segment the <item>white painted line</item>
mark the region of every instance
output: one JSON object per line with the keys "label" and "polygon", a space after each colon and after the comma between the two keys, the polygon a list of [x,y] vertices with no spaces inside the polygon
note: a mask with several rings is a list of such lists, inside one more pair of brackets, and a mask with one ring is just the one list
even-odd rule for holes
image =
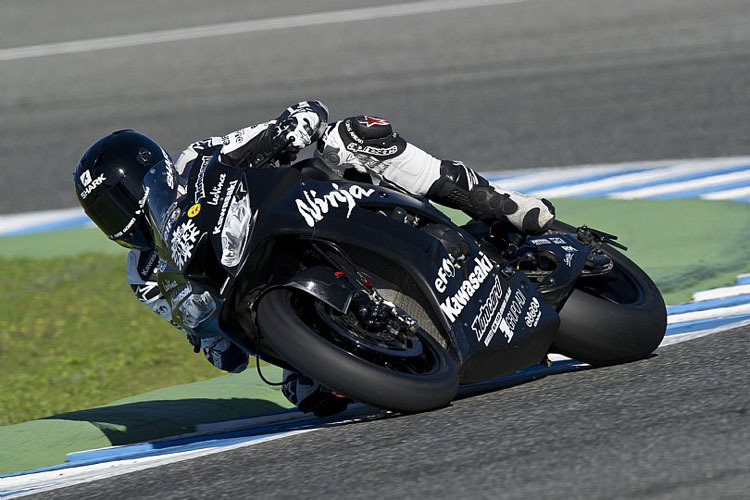
{"label": "white painted line", "polygon": [[705,319],[722,318],[741,315],[750,314],[750,304],[744,304],[735,306],[711,309],[700,311],[696,311],[673,315],[669,315],[667,320],[668,324],[672,324]]}
{"label": "white painted line", "polygon": [[739,321],[739,322],[721,326],[716,328],[666,336],[660,344],[659,348],[688,341],[723,331],[745,326],[750,325],[750,320]]}
{"label": "white painted line", "polygon": [[692,298],[694,302],[714,299],[725,298],[746,294],[750,294],[750,285],[734,285],[731,286],[695,292]]}
{"label": "white painted line", "polygon": [[156,467],[185,460],[250,446],[294,435],[310,432],[318,429],[305,429],[283,433],[254,440],[221,447],[186,451],[177,453],[116,461],[36,473],[6,478],[0,478],[0,492],[9,492],[23,490],[28,490],[21,493],[10,495],[4,498],[13,498],[89,482]]}
{"label": "white painted line", "polygon": [[44,44],[6,49],[0,49],[0,61],[5,61],[127,47],[221,36],[348,22],[459,10],[476,7],[495,6],[522,2],[527,0],[464,0],[460,2],[453,0],[428,0],[401,4],[314,13],[192,27],[74,41]]}
{"label": "white painted line", "polygon": [[704,199],[713,200],[724,200],[728,199],[750,197],[750,186],[745,186],[747,187],[742,187],[709,193],[701,195],[700,198]]}
{"label": "white painted line", "polygon": [[[643,172],[632,173],[575,185],[543,190],[536,193],[542,196],[556,198],[580,195],[590,192],[629,186],[678,177],[684,175],[697,174],[723,167],[737,166],[737,161],[730,162],[719,160],[717,161],[695,162],[683,163],[664,168]],[[705,179],[694,179],[702,186]],[[656,189],[663,188],[663,185],[643,189]],[[679,185],[679,183],[669,185]]]}
{"label": "white painted line", "polygon": [[[519,176],[498,181],[504,188],[523,191],[525,187],[542,183],[569,181],[574,184],[576,179],[609,172],[630,167],[630,165],[611,165],[576,167],[565,167],[550,169],[536,169],[531,172],[529,170],[523,171],[518,171]],[[482,172],[483,175],[490,177],[493,175],[508,175],[509,172],[499,171],[497,172]]]}
{"label": "white painted line", "polygon": [[80,208],[70,208],[68,209],[50,210],[34,212],[29,212],[6,215],[0,215],[0,235],[10,232],[36,225],[51,223],[58,221],[63,221],[84,215],[84,211]]}
{"label": "white painted line", "polygon": [[611,198],[624,199],[642,198],[679,192],[681,191],[712,186],[722,186],[720,185],[745,180],[750,181],[750,171],[742,171],[733,173],[720,175],[663,185],[649,187],[612,194]]}

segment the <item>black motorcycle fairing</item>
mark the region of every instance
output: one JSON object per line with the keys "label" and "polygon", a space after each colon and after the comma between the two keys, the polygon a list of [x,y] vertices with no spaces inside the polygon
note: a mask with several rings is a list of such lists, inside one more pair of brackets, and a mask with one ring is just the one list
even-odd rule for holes
{"label": "black motorcycle fairing", "polygon": [[[386,189],[369,187],[373,192],[359,200],[348,214],[344,206],[328,207],[328,211],[313,214],[311,241],[336,241],[373,280],[377,288],[385,282],[395,282],[399,290],[409,289],[438,328],[459,361],[465,363],[484,351],[509,351],[508,371],[504,371],[502,356],[496,357],[498,352],[483,354],[462,371],[464,380],[474,368],[484,376],[494,371],[495,376],[541,360],[552,340],[556,326],[556,314],[537,297],[532,322],[536,319],[537,310],[544,319],[528,328],[519,323],[516,315],[529,313],[535,291],[528,280],[520,273],[511,285],[497,270],[497,266],[484,257],[478,244],[470,235],[454,225],[441,213],[416,199]],[[255,246],[263,238],[277,238],[291,231],[299,236],[309,224],[303,215],[289,210],[292,201],[301,201],[309,207],[311,199],[321,199],[333,189],[341,192],[354,184],[343,181],[332,183],[317,182],[308,179],[296,186],[289,184],[277,199],[269,195],[261,207],[253,236]],[[485,321],[512,324],[518,337],[513,345],[509,340],[485,344],[486,337],[470,330],[472,324],[493,292],[498,281],[506,299],[502,309],[484,309]],[[466,247],[466,254],[459,261],[445,242],[447,236],[386,216],[387,211],[396,207],[402,208],[425,219],[428,224],[440,224],[456,235],[462,244],[453,247]],[[482,282],[472,286],[475,302],[462,305],[463,297],[461,290],[478,266],[477,258],[493,269],[482,273]],[[440,269],[433,266],[455,261],[455,274],[445,286],[443,296],[435,287],[435,281]],[[518,348],[531,339],[529,332],[542,330],[528,350]],[[285,226],[264,215],[285,213]],[[514,303],[511,299],[517,292],[524,294],[515,304],[513,314],[508,310]],[[501,300],[495,306],[503,305]]]}
{"label": "black motorcycle fairing", "polygon": [[460,382],[465,383],[478,382],[502,375],[509,374],[528,366],[539,363],[544,359],[555,337],[560,321],[557,313],[538,293],[530,281],[520,272],[514,274],[508,281],[503,282],[496,275],[493,287],[484,299],[479,299],[476,313],[471,323],[463,323],[464,330],[475,335],[476,344],[472,343],[472,350],[460,366]]}
{"label": "black motorcycle fairing", "polygon": [[580,275],[591,249],[589,245],[581,242],[573,234],[548,234],[540,236],[527,238],[524,244],[519,247],[517,255],[532,255],[536,264],[545,257],[554,263],[554,268],[549,273],[542,276],[536,286],[547,302],[551,304],[557,312],[562,308],[566,300],[572,292],[577,279]]}
{"label": "black motorcycle fairing", "polygon": [[[460,366],[462,381],[472,381],[502,375],[540,361],[545,356],[557,327],[557,317],[522,273],[500,274],[501,263],[491,260],[471,234],[454,225],[446,215],[423,201],[383,187],[341,180],[333,181],[313,179],[292,168],[266,168],[240,169],[221,164],[214,158],[206,158],[199,168],[190,173],[186,193],[178,201],[179,215],[164,225],[168,257],[175,266],[212,293],[221,310],[221,325],[242,330],[233,333],[250,351],[259,340],[254,322],[256,300],[264,290],[287,284],[305,289],[305,279],[294,279],[295,274],[305,270],[305,255],[317,253],[315,248],[332,241],[378,286],[392,282],[397,293],[416,304]],[[222,232],[227,222],[229,206],[245,196],[249,200],[251,228],[243,245],[241,259],[232,267],[218,263],[222,257]],[[332,290],[328,305],[346,308],[346,299],[338,298],[337,288],[325,280],[313,280],[315,290],[322,298]],[[261,343],[258,348],[268,360],[277,356]]]}
{"label": "black motorcycle fairing", "polygon": [[[310,295],[340,312],[345,313],[348,309],[354,295],[355,290],[346,279],[338,279],[336,276],[337,271],[324,266],[315,266],[298,272],[292,279],[276,286],[297,289]],[[270,291],[274,287],[265,289],[265,291]]]}

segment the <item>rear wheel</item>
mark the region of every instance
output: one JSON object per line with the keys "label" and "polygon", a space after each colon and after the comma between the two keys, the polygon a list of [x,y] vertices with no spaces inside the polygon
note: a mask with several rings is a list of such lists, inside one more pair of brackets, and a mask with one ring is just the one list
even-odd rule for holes
{"label": "rear wheel", "polygon": [[580,277],[575,289],[559,313],[561,322],[559,330],[551,350],[597,366],[609,365],[644,358],[654,351],[663,339],[667,323],[665,303],[654,282],[634,262],[610,247],[604,247],[604,252],[614,261],[612,270],[600,276]]}
{"label": "rear wheel", "polygon": [[345,315],[307,294],[286,289],[277,289],[269,292],[260,302],[258,309],[258,324],[265,339],[278,354],[298,370],[334,390],[357,400],[386,409],[402,411],[421,411],[443,406],[452,400],[458,390],[458,375],[455,363],[442,346],[421,328],[412,328],[395,314],[387,318],[381,329],[367,325],[350,310]]}

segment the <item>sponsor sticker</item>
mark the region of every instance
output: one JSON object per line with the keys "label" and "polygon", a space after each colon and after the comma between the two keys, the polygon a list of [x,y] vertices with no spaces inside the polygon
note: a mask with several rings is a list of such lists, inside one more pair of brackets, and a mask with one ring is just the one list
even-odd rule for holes
{"label": "sponsor sticker", "polygon": [[104,182],[107,180],[103,172],[99,176],[92,180],[92,178],[89,170],[86,170],[80,177],[81,182],[84,186],[84,188],[80,195],[81,199],[85,199]]}
{"label": "sponsor sticker", "polygon": [[153,273],[157,263],[158,255],[157,251],[153,251],[149,257],[145,265],[140,271],[142,276],[149,276]]}
{"label": "sponsor sticker", "polygon": [[553,243],[554,243],[562,245],[567,244],[567,242],[565,239],[558,237],[550,237],[549,240]]}
{"label": "sponsor sticker", "polygon": [[571,268],[574,255],[573,253],[566,253],[564,260],[565,263],[569,268],[570,266]]}
{"label": "sponsor sticker", "polygon": [[443,259],[434,282],[435,289],[440,293],[445,293],[449,279],[455,276],[456,267],[451,257],[443,258]]}
{"label": "sponsor sticker", "polygon": [[542,314],[541,313],[540,304],[537,298],[533,297],[530,302],[529,309],[525,317],[525,322],[528,327],[534,327],[538,324]]}
{"label": "sponsor sticker", "polygon": [[178,284],[176,281],[172,280],[164,280],[162,283],[162,287],[165,293],[167,293],[176,288]]}
{"label": "sponsor sticker", "polygon": [[229,182],[224,200],[222,204],[219,217],[217,223],[214,227],[212,233],[215,234],[220,234],[222,229],[227,210],[236,186],[238,182],[237,179]]}
{"label": "sponsor sticker", "polygon": [[175,185],[174,170],[173,164],[169,156],[163,148],[160,148],[165,162],[165,166],[166,180],[167,184],[170,189],[174,189]]}
{"label": "sponsor sticker", "polygon": [[454,322],[476,292],[482,285],[493,268],[493,265],[488,256],[480,252],[474,260],[475,265],[470,273],[462,283],[455,294],[446,298],[444,302],[439,305],[441,309],[450,322]]}
{"label": "sponsor sticker", "polygon": [[204,179],[206,168],[213,156],[203,155],[201,160],[201,164],[196,181],[195,186],[195,195],[194,200],[197,204],[199,200],[205,197]]}
{"label": "sponsor sticker", "polygon": [[346,149],[353,152],[358,153],[363,153],[372,155],[377,156],[387,156],[392,155],[398,152],[398,146],[394,145],[390,147],[385,148],[381,148],[367,145],[362,145],[355,143],[351,143],[347,145]]}
{"label": "sponsor sticker", "polygon": [[383,119],[378,118],[369,116],[363,116],[363,120],[358,120],[358,123],[365,126],[365,127],[369,128],[373,126],[388,126],[389,122]]}
{"label": "sponsor sticker", "polygon": [[172,304],[177,304],[182,300],[192,293],[192,289],[191,284],[187,283],[184,288],[183,288],[174,296],[172,300]]}
{"label": "sponsor sticker", "polygon": [[192,255],[193,250],[201,231],[195,225],[192,219],[188,219],[187,221],[178,226],[172,234],[171,247],[171,252],[173,260],[178,267],[182,268],[187,261]]}
{"label": "sponsor sticker", "polygon": [[192,218],[198,215],[200,211],[201,207],[200,203],[195,203],[188,211],[188,218]]}
{"label": "sponsor sticker", "polygon": [[496,332],[500,330],[500,325],[503,320],[503,315],[507,307],[509,301],[512,294],[512,289],[508,288],[505,293],[501,305],[499,307],[490,327],[489,327],[487,336],[485,338],[484,342],[485,346],[489,346],[490,343],[493,339]]}
{"label": "sponsor sticker", "polygon": [[347,132],[350,137],[355,141],[360,144],[364,144],[364,140],[360,138],[352,128],[349,120],[345,120],[344,123]]}
{"label": "sponsor sticker", "polygon": [[130,219],[130,220],[123,229],[118,232],[108,236],[109,239],[116,240],[122,237],[126,232],[130,230],[135,223],[136,222],[136,218],[135,217]]}
{"label": "sponsor sticker", "polygon": [[320,222],[331,209],[347,206],[347,210],[346,219],[350,217],[357,201],[370,196],[374,193],[375,189],[366,189],[358,185],[353,185],[346,188],[340,188],[337,184],[332,183],[333,190],[318,198],[316,190],[307,190],[303,191],[303,195],[304,199],[296,199],[295,202],[299,212],[309,227],[314,227],[316,222]]}
{"label": "sponsor sticker", "polygon": [[574,247],[568,245],[560,247],[567,252],[577,252],[578,250]]}
{"label": "sponsor sticker", "polygon": [[540,238],[538,239],[530,240],[531,243],[538,246],[541,245],[546,245],[551,243],[550,240],[544,238]]}
{"label": "sponsor sticker", "polygon": [[479,183],[476,173],[471,169],[466,166],[463,161],[452,161],[453,165],[463,168],[465,172],[468,186],[469,191],[470,190]]}
{"label": "sponsor sticker", "polygon": [[514,335],[516,327],[524,305],[526,302],[526,297],[521,290],[516,290],[509,307],[508,311],[500,322],[499,327],[500,331],[502,331],[506,339],[507,343],[510,343]]}
{"label": "sponsor sticker", "polygon": [[136,287],[135,295],[140,302],[144,304],[149,305],[160,298],[160,293],[157,284],[154,282],[147,282],[143,284]]}
{"label": "sponsor sticker", "polygon": [[89,170],[86,170],[81,174],[80,179],[81,183],[85,186],[88,186],[91,182],[92,178]]}
{"label": "sponsor sticker", "polygon": [[481,341],[484,335],[497,313],[498,307],[501,302],[503,291],[499,277],[495,276],[494,284],[486,300],[480,308],[479,312],[472,322],[471,327],[477,338],[477,341]]}
{"label": "sponsor sticker", "polygon": [[226,173],[221,173],[218,179],[217,183],[209,192],[210,197],[207,201],[207,204],[217,206],[219,202],[222,190],[226,179]]}

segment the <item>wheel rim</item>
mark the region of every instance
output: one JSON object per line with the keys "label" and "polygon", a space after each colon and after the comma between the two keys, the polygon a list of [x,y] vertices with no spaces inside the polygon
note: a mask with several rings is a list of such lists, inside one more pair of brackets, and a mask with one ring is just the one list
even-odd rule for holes
{"label": "wheel rim", "polygon": [[375,331],[365,329],[351,311],[344,314],[338,314],[326,311],[322,303],[316,300],[314,308],[316,312],[322,321],[337,335],[349,340],[361,349],[367,350],[390,356],[406,358],[416,357],[422,354],[423,348],[421,340],[412,332],[405,328],[396,329],[390,326],[383,330]]}
{"label": "wheel rim", "polygon": [[388,339],[373,337],[373,333],[363,334],[366,330],[359,325],[352,331],[345,326],[357,321],[353,316],[342,314],[319,301],[311,298],[312,307],[298,296],[294,309],[303,321],[310,326],[319,334],[352,355],[371,363],[402,373],[417,375],[431,375],[441,370],[440,356],[435,352],[427,339],[430,335],[420,328],[413,332]]}

